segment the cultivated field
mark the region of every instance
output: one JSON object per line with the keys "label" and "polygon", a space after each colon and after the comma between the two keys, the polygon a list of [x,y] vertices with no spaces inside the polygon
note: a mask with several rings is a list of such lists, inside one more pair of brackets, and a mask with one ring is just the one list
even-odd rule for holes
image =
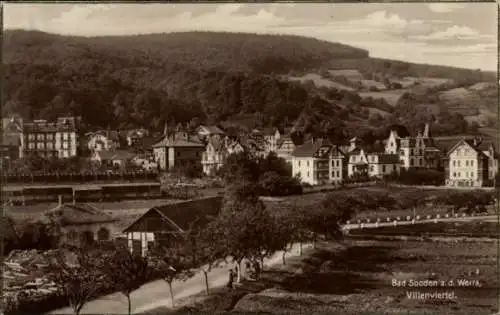
{"label": "cultivated field", "polygon": [[[387,241],[362,241],[349,239],[338,243],[321,243],[301,257],[289,258],[286,263],[265,272],[261,281],[248,283],[234,290],[221,289],[207,297],[198,297],[198,303],[174,311],[164,308],[152,311],[146,314],[179,314],[189,312],[212,313],[223,311],[234,314],[245,313],[290,314],[415,314],[458,315],[491,314],[498,309],[496,243],[474,242],[449,243],[445,242]],[[453,280],[454,284],[444,288],[414,288],[393,286],[392,280],[406,281],[409,286],[409,279],[419,281],[432,279],[446,281]],[[432,292],[453,292],[454,299],[410,299],[407,295],[407,291]],[[465,279],[479,281],[480,286],[459,287],[457,281]]]}
{"label": "cultivated field", "polygon": [[354,89],[350,87],[341,84],[329,79],[324,78],[321,76],[317,74],[311,73],[298,77],[286,77],[291,81],[299,81],[303,83],[310,80],[313,81],[316,86],[319,87],[336,88],[340,90],[354,91]]}
{"label": "cultivated field", "polygon": [[400,98],[407,90],[405,89],[401,89],[399,90],[393,90],[374,92],[359,92],[359,95],[364,98],[371,97],[375,99],[385,99],[389,105],[394,106],[396,105]]}
{"label": "cultivated field", "polygon": [[333,76],[343,76],[347,78],[349,80],[354,82],[355,81],[360,81],[364,79],[363,76],[358,70],[354,69],[344,69],[340,70],[328,70],[329,73]]}
{"label": "cultivated field", "polygon": [[380,90],[385,90],[386,88],[385,84],[381,82],[378,82],[374,80],[367,80],[363,79],[362,81],[361,79],[361,84],[366,88],[374,87]]}

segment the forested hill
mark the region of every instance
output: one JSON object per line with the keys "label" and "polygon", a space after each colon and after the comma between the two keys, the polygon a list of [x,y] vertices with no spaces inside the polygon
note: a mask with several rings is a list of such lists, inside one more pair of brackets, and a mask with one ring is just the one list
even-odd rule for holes
{"label": "forested hill", "polygon": [[34,63],[55,64],[66,61],[72,61],[76,58],[101,58],[113,57],[125,62],[161,66],[176,63],[199,69],[212,69],[236,71],[253,71],[263,73],[285,73],[291,70],[302,70],[318,67],[333,59],[342,58],[368,58],[368,51],[344,45],[305,37],[285,35],[262,35],[242,33],[208,32],[190,32],[125,36],[85,37],[63,36],[32,31],[15,31],[4,32],[4,60],[8,63]]}
{"label": "forested hill", "polygon": [[[251,116],[256,124],[281,125],[297,121],[306,126],[315,126],[343,128],[342,122],[358,122],[368,119],[367,112],[357,109],[361,103],[357,93],[342,91],[328,91],[328,95],[309,85],[282,80],[280,75],[296,72],[308,72],[342,66],[363,70],[363,74],[387,72],[394,77],[416,72],[428,73],[433,67],[370,58],[367,51],[344,45],[298,36],[200,32],[108,37],[85,37],[63,36],[31,31],[17,31],[4,32],[3,55],[5,83],[4,88],[6,103],[3,107],[4,114],[17,113],[29,119],[34,117],[52,119],[63,114],[80,115],[91,128],[124,128],[141,126],[161,131],[164,121],[187,122],[195,120],[202,122],[218,122]],[[445,67],[441,67],[439,72],[450,78],[462,77],[474,82],[479,80],[478,71]],[[377,104],[381,108],[387,108],[387,104]]]}

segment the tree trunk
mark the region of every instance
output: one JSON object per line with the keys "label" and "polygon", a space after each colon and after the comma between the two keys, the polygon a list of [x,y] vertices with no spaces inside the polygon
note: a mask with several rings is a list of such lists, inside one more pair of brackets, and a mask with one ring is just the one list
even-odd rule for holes
{"label": "tree trunk", "polygon": [[204,278],[205,279],[206,293],[208,296],[209,292],[208,276],[208,275],[207,271],[203,270]]}
{"label": "tree trunk", "polygon": [[286,255],[286,250],[283,250],[282,255],[282,262],[284,266],[286,263],[285,257]]}
{"label": "tree trunk", "polygon": [[128,315],[131,315],[131,303],[130,294],[126,294],[127,299],[128,303]]}
{"label": "tree trunk", "polygon": [[301,257],[303,253],[302,246],[302,242],[299,242],[299,254]]}
{"label": "tree trunk", "polygon": [[264,268],[264,258],[262,255],[260,258],[261,269],[263,272]]}
{"label": "tree trunk", "polygon": [[172,286],[172,281],[168,282],[168,283],[170,294],[171,299],[172,307],[174,307],[174,296]]}
{"label": "tree trunk", "polygon": [[237,281],[235,282],[240,283],[241,281],[241,262],[242,260],[241,259],[236,261],[237,265],[236,263],[237,273]]}

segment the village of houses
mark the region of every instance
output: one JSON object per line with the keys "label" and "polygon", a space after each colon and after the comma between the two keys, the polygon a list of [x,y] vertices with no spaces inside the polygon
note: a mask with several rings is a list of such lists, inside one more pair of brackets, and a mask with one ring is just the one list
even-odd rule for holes
{"label": "village of houses", "polygon": [[[195,163],[201,166],[206,177],[214,176],[230,154],[250,150],[254,154],[264,156],[272,151],[292,165],[293,176],[298,176],[303,183],[315,186],[338,184],[360,173],[372,178],[380,178],[405,169],[445,169],[445,186],[477,188],[493,185],[498,171],[498,153],[493,140],[477,137],[433,137],[431,127],[428,123],[417,135],[402,137],[394,129],[385,141],[367,147],[354,137],[348,143],[334,144],[325,139],[306,138],[300,142],[292,140],[292,130],[280,130],[276,128],[255,129],[234,138],[226,134],[222,127],[202,125],[190,133],[182,124],[170,129],[166,125],[162,134],[150,134],[147,130],[141,129],[123,132],[111,131],[96,131],[81,135],[78,129],[79,121],[77,117],[60,117],[55,123],[39,120],[24,123],[18,118],[7,118],[3,120],[3,132],[2,159],[4,163],[32,155],[64,159],[77,156],[79,143],[85,141],[90,152],[89,159],[96,163],[107,166],[116,171],[132,164],[149,172],[164,173],[183,163]],[[161,202],[151,205],[136,218],[125,225],[108,211],[103,211],[99,205],[88,203],[63,203],[60,197],[56,204],[46,205],[40,219],[42,222],[64,217],[61,235],[62,242],[77,244],[83,240],[92,241],[105,241],[122,238],[132,251],[145,254],[152,243],[161,238],[161,234],[151,232],[147,222],[162,222],[153,224],[160,228],[173,225],[181,231],[189,226],[189,220],[194,218],[197,212],[217,213],[223,199],[218,196],[180,203]],[[36,296],[53,293],[55,286],[36,270],[42,259],[39,252],[13,250],[6,261],[5,284],[5,295],[25,294]],[[11,211],[21,211],[19,207],[14,207]]]}
{"label": "village of houses", "polygon": [[122,169],[129,165],[134,165],[146,171],[167,172],[177,166],[189,163],[201,165],[204,175],[213,176],[230,154],[250,150],[257,155],[264,156],[272,151],[292,165],[293,176],[298,176],[303,183],[314,185],[336,184],[358,173],[365,173],[370,177],[382,177],[404,169],[445,169],[445,186],[460,187],[476,187],[491,186],[498,171],[498,156],[494,140],[480,137],[433,137],[429,124],[416,135],[404,137],[393,130],[385,141],[365,147],[357,138],[353,138],[346,144],[331,143],[324,139],[307,138],[299,140],[291,138],[292,129],[266,128],[255,129],[235,137],[228,136],[220,126],[201,125],[195,130],[190,132],[181,124],[169,129],[166,124],[163,134],[150,134],[149,130],[141,129],[122,131],[97,131],[87,133],[81,136],[78,129],[79,121],[78,117],[60,117],[55,123],[41,120],[25,123],[19,118],[3,118],[3,129],[2,160],[13,160],[32,155],[47,157],[67,158],[77,156],[80,141],[86,141],[90,154],[89,159],[96,164],[109,166],[115,169]]}

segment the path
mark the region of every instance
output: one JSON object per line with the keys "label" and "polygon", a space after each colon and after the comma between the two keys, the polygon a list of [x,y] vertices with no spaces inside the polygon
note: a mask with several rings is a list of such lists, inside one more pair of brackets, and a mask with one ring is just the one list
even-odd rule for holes
{"label": "path", "polygon": [[[140,313],[160,307],[165,306],[169,307],[171,304],[168,286],[163,280],[158,280],[144,285],[139,289],[133,292],[131,296],[132,306],[133,313]],[[127,314],[127,302],[125,297],[119,293],[114,293],[94,300],[86,304],[82,310],[81,314]],[[206,289],[202,272],[198,272],[191,278],[183,282],[173,282],[173,291],[176,299],[182,299],[202,292]],[[397,221],[397,225],[421,224],[435,222],[448,222],[480,220],[492,220],[497,221],[497,215],[490,215],[486,216],[479,216],[424,219],[413,221]],[[230,264],[213,270],[208,274],[210,288],[222,287],[227,282],[228,276],[228,269],[234,265]],[[347,224],[342,228],[351,230],[365,228],[373,228],[387,226],[394,226],[394,222],[381,222],[379,223]],[[266,267],[282,263],[282,252],[277,252],[270,258],[264,261]],[[71,308],[63,308],[51,312],[48,314],[72,314]],[[288,254],[288,257],[297,256],[299,252],[297,243]]]}
{"label": "path", "polygon": [[[137,314],[163,306],[171,307],[170,296],[167,283],[161,279],[144,285],[139,289],[133,292],[131,296],[132,308],[132,312]],[[82,309],[81,314],[127,314],[127,300],[121,293],[114,293],[94,300],[86,304]],[[184,282],[173,282],[173,291],[176,299],[180,299],[204,292],[205,288],[203,273],[199,272]],[[211,289],[225,285],[228,279],[228,269],[234,265],[230,264],[229,265],[214,269],[208,275],[209,281],[209,285]],[[282,252],[277,252],[271,258],[263,260],[265,265],[267,267],[282,263]],[[48,314],[73,314],[72,309],[68,307],[49,312]],[[298,256],[299,252],[299,246],[295,244],[286,257]],[[303,250],[309,246],[303,245]]]}

